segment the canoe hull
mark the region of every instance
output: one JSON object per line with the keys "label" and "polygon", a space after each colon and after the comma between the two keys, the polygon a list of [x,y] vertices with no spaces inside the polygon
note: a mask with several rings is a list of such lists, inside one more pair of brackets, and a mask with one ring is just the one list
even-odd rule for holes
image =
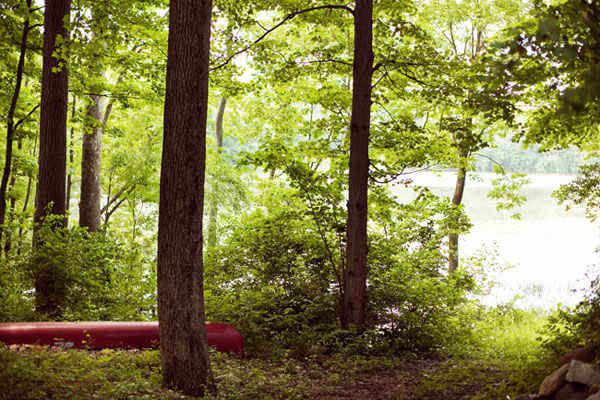
{"label": "canoe hull", "polygon": [[[159,338],[158,322],[35,322],[31,323],[0,323],[0,341],[8,345],[17,344],[34,344],[81,348],[158,348]],[[243,343],[241,334],[230,325],[222,323],[206,323],[207,339],[209,346],[215,347],[217,351],[228,353],[243,354]]]}

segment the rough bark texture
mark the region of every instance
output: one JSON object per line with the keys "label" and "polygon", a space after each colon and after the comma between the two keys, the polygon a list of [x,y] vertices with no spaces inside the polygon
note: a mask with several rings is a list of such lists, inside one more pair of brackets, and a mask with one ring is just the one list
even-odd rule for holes
{"label": "rough bark texture", "polygon": [[355,11],[355,26],[353,76],[353,89],[350,146],[348,218],[347,227],[347,265],[343,276],[344,284],[342,307],[342,326],[346,328],[351,327],[362,329],[365,323],[366,310],[367,214],[367,202],[369,161],[368,146],[370,122],[371,90],[371,85],[373,62],[372,39],[372,14],[373,4],[372,0],[357,0]]}
{"label": "rough bark texture", "polygon": [[[209,214],[208,231],[208,237],[207,246],[210,248],[214,247],[218,241],[218,196],[217,185],[213,183],[212,189]],[[223,120],[226,103],[226,97],[222,96],[219,102],[215,120],[215,142],[218,154],[221,153],[223,146]]]}
{"label": "rough bark texture", "polygon": [[158,294],[161,359],[164,387],[179,390],[188,395],[202,396],[209,382],[209,360],[205,326],[203,290],[202,225],[205,171],[209,48],[212,0],[172,0],[170,5],[168,54],[164,122],[164,132],[160,192],[158,243]]}
{"label": "rough bark texture", "polygon": [[[35,204],[36,208],[34,222],[38,225],[47,214],[65,215],[66,157],[66,143],[68,96],[68,72],[64,60],[59,67],[59,60],[53,56],[57,36],[68,37],[68,33],[62,21],[70,14],[70,0],[46,0],[45,4],[41,104],[40,125],[40,143],[38,179]],[[35,276],[36,306],[37,311],[51,315],[57,315],[64,298],[64,283],[51,265],[39,265]]]}
{"label": "rough bark texture", "polygon": [[[461,149],[459,149],[459,164],[460,166],[457,173],[457,178],[455,186],[455,190],[451,202],[452,206],[456,208],[462,203],[467,174],[467,170],[464,164],[465,160],[468,156],[468,153]],[[459,236],[456,232],[449,234],[449,272],[453,272],[458,268],[459,262]]]}
{"label": "rough bark texture", "polygon": [[[2,241],[5,221],[6,219],[6,197],[12,162],[14,127],[15,129],[14,117],[20,93],[24,68],[28,34],[30,29],[29,25],[29,16],[24,20],[20,48],[20,54],[15,79],[15,86],[7,118],[6,150],[5,155],[5,163],[0,184],[0,242]],[[26,0],[27,9],[31,9],[31,0]]]}
{"label": "rough bark texture", "polygon": [[94,123],[83,136],[82,145],[81,178],[81,187],[79,211],[79,227],[87,227],[89,232],[97,232],[100,228],[102,223],[101,214],[101,147],[103,130],[104,112],[106,100],[105,96],[91,95],[92,104],[87,111],[87,115],[93,119]]}

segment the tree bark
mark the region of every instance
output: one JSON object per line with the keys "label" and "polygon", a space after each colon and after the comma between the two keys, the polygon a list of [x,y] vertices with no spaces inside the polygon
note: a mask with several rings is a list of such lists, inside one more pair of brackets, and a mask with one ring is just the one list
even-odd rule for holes
{"label": "tree bark", "polygon": [[[6,221],[6,200],[8,184],[12,165],[13,142],[15,125],[14,120],[14,115],[16,110],[21,88],[26,55],[28,34],[30,30],[29,15],[27,15],[23,23],[23,28],[20,47],[20,54],[16,72],[15,86],[8,113],[7,120],[6,148],[5,155],[5,162],[2,177],[0,183],[0,244],[2,241],[4,233],[4,225]],[[26,0],[27,9],[31,9],[32,0]]]}
{"label": "tree bark", "polygon": [[[71,198],[72,184],[72,174],[69,172],[67,175],[66,200],[65,203],[66,219],[65,224],[67,227],[69,224],[69,214]],[[75,129],[72,125],[69,137],[68,154],[69,157],[68,164],[72,168],[74,161],[74,151],[73,144]],[[71,111],[71,116],[74,120],[76,113],[76,97],[77,96],[73,95]]]}
{"label": "tree bark", "polygon": [[[456,210],[462,201],[468,171],[466,165],[466,159],[470,156],[472,149],[470,149],[457,140],[455,135],[453,135],[453,141],[456,145],[458,158],[458,165],[457,178],[455,186],[455,191],[451,200],[452,207]],[[458,233],[449,233],[448,272],[455,272],[459,265],[459,237]],[[482,31],[473,27],[471,39],[471,60],[473,61],[479,54],[484,45],[483,35]],[[465,125],[469,135],[472,136],[472,128],[473,122],[472,118],[468,117],[465,120]]]}
{"label": "tree bark", "polygon": [[87,227],[89,232],[97,232],[100,228],[102,223],[101,212],[101,146],[103,130],[104,111],[106,100],[104,96],[100,95],[90,95],[93,103],[87,110],[87,115],[94,120],[93,126],[89,127],[90,132],[84,132],[82,143],[81,180],[81,187],[79,211],[79,227]]}
{"label": "tree bark", "polygon": [[[66,157],[66,141],[68,97],[68,73],[65,61],[54,58],[53,53],[58,50],[55,45],[58,36],[68,38],[68,32],[63,22],[70,14],[70,0],[45,0],[43,51],[42,84],[40,124],[40,143],[38,181],[36,194],[34,222],[34,233],[39,229],[39,225],[47,214],[65,215]],[[50,315],[57,315],[64,301],[65,288],[53,265],[38,265],[35,278],[36,302],[36,311]]]}
{"label": "tree bark", "polygon": [[208,385],[210,365],[205,327],[203,283],[202,228],[205,171],[209,49],[212,0],[172,0],[170,5],[168,53],[160,191],[158,239],[158,301],[161,360],[164,387],[178,390],[187,395],[203,396]]}
{"label": "tree bark", "polygon": [[[467,170],[465,163],[468,156],[468,152],[460,148],[458,149],[459,157],[459,167],[457,173],[457,178],[455,186],[455,190],[451,202],[452,207],[456,209],[462,202],[464,190],[466,184]],[[449,266],[448,268],[450,273],[454,272],[458,267],[459,263],[459,235],[456,233],[449,233]]]}
{"label": "tree bark", "polygon": [[354,33],[353,91],[350,142],[349,179],[349,188],[347,234],[347,265],[343,275],[344,284],[341,321],[344,328],[354,327],[360,330],[364,327],[366,315],[367,237],[367,203],[369,162],[368,145],[369,138],[373,59],[372,40],[372,18],[373,4],[372,0],[357,0],[354,18]]}
{"label": "tree bark", "polygon": [[[218,239],[218,193],[216,181],[212,186],[212,189],[209,214],[207,247],[212,248],[217,245]],[[220,99],[216,115],[215,124],[215,142],[217,150],[217,154],[220,155],[223,147],[223,120],[226,103],[226,98],[224,94]]]}

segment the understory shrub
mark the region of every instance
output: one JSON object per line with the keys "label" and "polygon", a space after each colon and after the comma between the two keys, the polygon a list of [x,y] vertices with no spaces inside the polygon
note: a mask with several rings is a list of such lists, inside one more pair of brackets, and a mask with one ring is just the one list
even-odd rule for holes
{"label": "understory shrub", "polygon": [[556,357],[559,357],[567,351],[577,347],[592,345],[600,346],[600,277],[595,272],[590,280],[590,286],[585,292],[583,300],[573,307],[558,307],[553,314],[549,317],[543,337],[543,346]]}
{"label": "understory shrub", "polygon": [[46,319],[45,315],[38,315],[34,312],[35,300],[34,280],[37,275],[46,274],[59,283],[60,289],[57,294],[60,308],[53,317],[65,320],[126,320],[151,318],[156,314],[155,273],[150,260],[144,260],[139,250],[124,247],[110,232],[103,231],[92,233],[83,228],[75,227],[51,229],[50,222],[42,225],[36,234],[37,242],[36,250],[23,251],[21,257],[11,257],[0,264],[2,271],[0,285],[0,320],[7,321]]}
{"label": "understory shrub", "polygon": [[294,355],[305,355],[314,346],[335,350],[350,346],[354,351],[376,353],[417,353],[440,350],[468,331],[468,320],[463,316],[473,311],[466,294],[477,291],[478,285],[471,272],[461,269],[452,274],[447,274],[446,239],[449,231],[463,231],[468,224],[446,200],[440,200],[424,189],[411,204],[374,209],[369,234],[367,328],[360,337],[339,328],[340,285],[345,255],[344,228],[334,217],[326,221],[326,215],[336,215],[338,207],[333,205],[329,212],[321,202],[317,219],[313,212],[315,201],[308,202],[293,189],[279,187],[263,198],[263,206],[239,217],[222,244],[208,253],[205,264],[206,311],[208,320],[232,323],[243,333],[248,354],[261,355],[283,354],[287,351]]}

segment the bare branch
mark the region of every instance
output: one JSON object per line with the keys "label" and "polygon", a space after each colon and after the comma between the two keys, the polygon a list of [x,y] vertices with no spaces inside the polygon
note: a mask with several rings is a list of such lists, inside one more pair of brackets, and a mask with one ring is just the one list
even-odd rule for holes
{"label": "bare branch", "polygon": [[43,27],[43,24],[35,24],[28,27],[29,32],[30,31],[34,29],[39,27]]}
{"label": "bare branch", "polygon": [[40,106],[40,104],[37,104],[26,116],[22,118],[14,125],[13,129],[16,131],[17,127],[22,123],[36,111]]}
{"label": "bare branch", "polygon": [[105,204],[101,210],[101,214],[102,214],[106,213],[111,205],[121,198],[122,195],[129,192],[130,191],[134,188],[135,188],[136,184],[134,183],[133,185],[127,186],[124,187],[120,190]]}
{"label": "bare branch", "polygon": [[478,153],[473,153],[474,156],[477,156],[482,157],[487,159],[500,168],[502,175],[506,175],[506,173],[501,163],[490,157],[484,154]]}
{"label": "bare branch", "polygon": [[106,211],[104,225],[108,224],[108,222],[113,213],[119,208],[126,199],[124,196],[116,205],[115,203],[114,207],[109,211],[107,213]]}
{"label": "bare branch", "polygon": [[352,63],[347,62],[339,60],[331,59],[327,59],[329,60],[319,60],[303,61],[299,61],[295,62],[295,61],[289,62],[287,62],[291,64],[302,65],[307,65],[316,63],[320,64],[331,63],[336,63],[352,67]]}

